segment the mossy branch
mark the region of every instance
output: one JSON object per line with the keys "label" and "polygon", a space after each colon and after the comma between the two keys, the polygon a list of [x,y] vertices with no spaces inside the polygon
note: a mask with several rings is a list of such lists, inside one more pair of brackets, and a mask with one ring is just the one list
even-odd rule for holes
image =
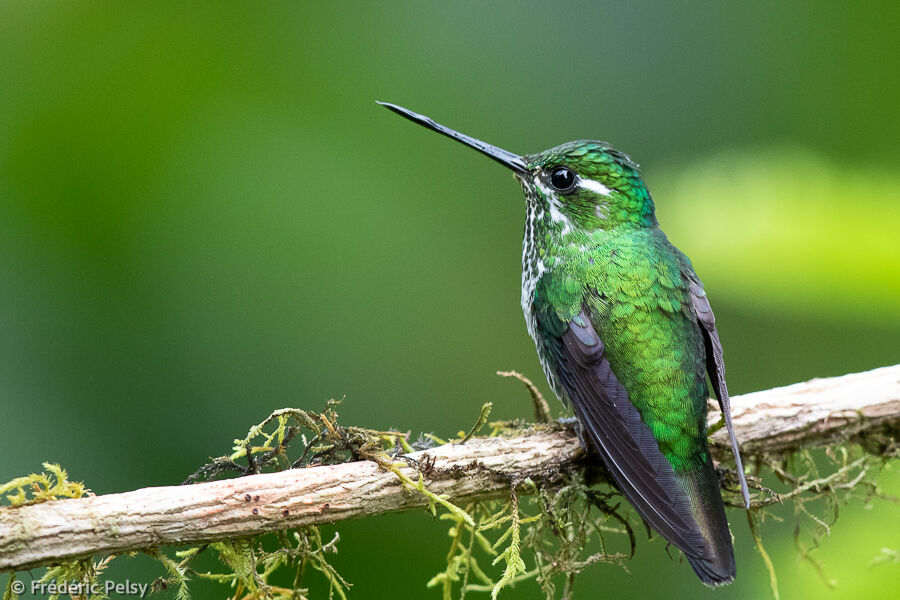
{"label": "mossy branch", "polygon": [[[278,424],[277,435],[263,434],[262,426],[235,444],[234,451],[200,476],[238,469],[245,477],[180,486],[147,488],[124,493],[52,500],[81,493],[66,485],[65,473],[51,469],[53,478],[20,478],[3,488],[16,506],[0,508],[0,571],[16,571],[45,565],[173,545],[210,543],[223,557],[250,536],[292,529],[303,532],[316,525],[394,511],[439,505],[448,509],[461,537],[464,527],[474,531],[466,543],[460,536],[456,561],[471,564],[472,545],[484,546],[484,519],[474,522],[469,512],[483,500],[502,498],[513,502],[499,517],[521,523],[516,498],[571,479],[581,468],[584,456],[573,430],[554,424],[518,429],[513,437],[474,438],[414,452],[404,434],[337,426],[330,408],[321,414],[286,408],[265,421]],[[850,439],[863,445],[895,440],[900,424],[900,364],[863,373],[813,381],[733,398],[734,425],[749,460]],[[301,427],[313,432],[302,458],[288,465],[312,467],[257,474],[265,463],[288,461],[281,453],[285,439],[298,435]],[[499,555],[506,563],[504,580],[546,576],[542,571],[528,572],[516,561],[517,552],[505,551]],[[728,463],[729,452],[722,430],[713,436],[713,456]],[[303,538],[296,543],[318,549],[302,557],[321,556],[328,544]],[[334,581],[341,596],[344,585],[325,562],[312,565]],[[773,501],[758,483],[754,506],[761,507]],[[828,481],[796,481],[795,489],[828,485]],[[25,493],[30,486],[35,499],[50,500],[31,504]],[[518,534],[510,529],[509,548],[518,543]],[[579,527],[595,528],[602,535],[603,526],[583,522]],[[284,556],[259,554],[274,564]],[[250,467],[237,466],[236,459],[248,458]],[[726,501],[734,487],[726,476]],[[711,410],[710,423],[720,419],[717,410]],[[251,445],[254,436],[263,436],[263,444]],[[172,563],[171,569],[177,574],[185,565]],[[468,585],[473,591],[486,582]]]}

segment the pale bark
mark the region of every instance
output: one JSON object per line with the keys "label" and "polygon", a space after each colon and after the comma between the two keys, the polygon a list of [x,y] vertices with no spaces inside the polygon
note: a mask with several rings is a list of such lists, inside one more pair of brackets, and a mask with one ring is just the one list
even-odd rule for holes
{"label": "pale bark", "polygon": [[[25,569],[93,555],[162,546],[199,543],[315,524],[321,524],[424,506],[428,501],[421,493],[404,488],[396,475],[366,461],[315,467],[184,486],[146,488],[129,492],[49,502],[15,508],[0,508],[0,572]],[[784,451],[798,446],[809,447],[887,427],[893,436],[900,426],[900,364],[867,372],[817,380],[732,398],[735,431],[746,455]],[[463,445],[451,444],[408,455],[423,466],[425,487],[457,504],[478,498],[500,497],[507,493],[511,482],[547,480],[576,463],[584,455],[572,431],[543,428],[512,438],[474,438]],[[714,456],[730,462],[723,429],[715,434]],[[409,464],[402,469],[412,480],[418,480],[419,472]],[[710,412],[710,423],[719,419],[718,407]]]}

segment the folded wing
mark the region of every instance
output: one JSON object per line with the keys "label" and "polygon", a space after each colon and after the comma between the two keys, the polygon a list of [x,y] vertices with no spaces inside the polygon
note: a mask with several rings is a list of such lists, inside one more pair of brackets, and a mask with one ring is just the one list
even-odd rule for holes
{"label": "folded wing", "polygon": [[730,404],[730,399],[725,378],[725,370],[722,346],[715,325],[715,317],[702,285],[695,275],[691,272],[690,289],[692,305],[703,334],[706,348],[707,366],[707,371],[713,384],[714,391],[724,418],[727,431],[729,435],[745,507],[749,509],[750,503],[749,494],[738,445],[732,423]]}
{"label": "folded wing", "polygon": [[552,336],[546,342],[555,353],[557,377],[589,439],[603,460],[619,488],[649,525],[670,542],[690,556],[704,556],[706,544],[693,516],[688,497],[682,489],[671,466],[661,452],[650,430],[629,400],[627,392],[613,372],[605,355],[605,347],[583,309],[568,325],[559,337]]}

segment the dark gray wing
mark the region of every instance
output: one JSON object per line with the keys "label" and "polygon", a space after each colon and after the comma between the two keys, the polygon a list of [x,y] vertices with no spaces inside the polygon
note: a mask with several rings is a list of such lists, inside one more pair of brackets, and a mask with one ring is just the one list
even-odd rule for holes
{"label": "dark gray wing", "polygon": [[715,317],[701,282],[691,271],[690,276],[690,289],[693,308],[704,335],[707,363],[707,371],[713,384],[714,391],[724,418],[726,427],[730,438],[745,507],[750,508],[750,499],[739,450],[732,423],[730,404],[730,399],[725,378],[725,369],[722,346],[715,325]]}
{"label": "dark gray wing", "polygon": [[575,414],[621,491],[650,526],[675,546],[691,556],[705,556],[704,539],[693,516],[688,497],[678,484],[673,469],[661,452],[651,432],[629,400],[627,392],[615,375],[605,354],[605,347],[583,309],[567,326],[554,315],[545,313],[539,316],[547,349],[556,357],[556,373],[560,384],[565,391]]}

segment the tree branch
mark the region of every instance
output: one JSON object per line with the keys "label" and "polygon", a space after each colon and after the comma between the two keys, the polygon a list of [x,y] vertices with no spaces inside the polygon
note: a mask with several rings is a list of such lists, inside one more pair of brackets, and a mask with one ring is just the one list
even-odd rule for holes
{"label": "tree branch", "polygon": [[[421,493],[407,489],[393,472],[385,471],[371,461],[328,465],[184,486],[145,488],[129,492],[55,501],[12,508],[0,508],[0,571],[21,570],[78,558],[167,545],[190,544],[253,535],[275,530],[327,523],[425,506],[429,500]],[[731,398],[735,430],[746,455],[777,453],[801,446],[805,448],[853,436],[864,436],[875,428],[900,429],[900,365],[828,379],[820,379]],[[415,482],[422,474],[427,490],[445,495],[454,503],[505,496],[513,482],[551,480],[578,463],[584,455],[572,430],[545,426],[513,438],[474,438],[463,445],[456,443],[406,455],[401,471]],[[728,462],[730,454],[723,430],[713,435],[713,455]],[[720,419],[718,410],[711,401],[710,424]]]}

